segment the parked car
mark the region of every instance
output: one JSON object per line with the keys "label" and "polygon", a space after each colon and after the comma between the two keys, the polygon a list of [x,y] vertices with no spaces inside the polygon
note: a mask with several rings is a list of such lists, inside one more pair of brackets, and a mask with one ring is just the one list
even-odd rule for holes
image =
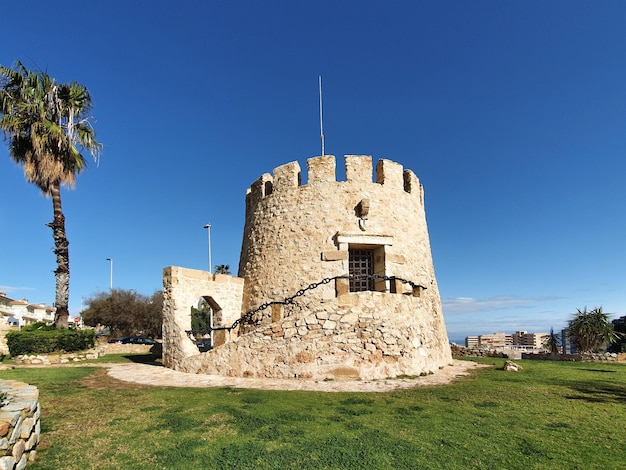
{"label": "parked car", "polygon": [[109,340],[108,343],[123,344],[136,344],[153,345],[157,343],[156,341],[150,338],[142,336],[127,336]]}
{"label": "parked car", "polygon": [[196,346],[197,346],[200,352],[205,352],[211,349],[211,343],[210,339],[205,339],[207,340],[203,340],[196,342]]}

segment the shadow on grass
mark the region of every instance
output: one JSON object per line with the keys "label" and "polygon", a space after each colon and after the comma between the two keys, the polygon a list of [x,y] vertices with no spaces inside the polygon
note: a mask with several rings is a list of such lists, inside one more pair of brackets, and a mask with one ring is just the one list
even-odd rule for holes
{"label": "shadow on grass", "polygon": [[123,357],[129,360],[130,362],[144,364],[148,365],[161,366],[163,365],[160,358],[155,357],[151,354],[134,354],[130,355],[124,355]]}
{"label": "shadow on grass", "polygon": [[611,385],[604,383],[582,382],[576,382],[568,385],[569,387],[579,393],[574,395],[566,395],[565,398],[572,400],[583,400],[594,403],[615,403],[624,404],[626,401],[626,387],[623,386]]}

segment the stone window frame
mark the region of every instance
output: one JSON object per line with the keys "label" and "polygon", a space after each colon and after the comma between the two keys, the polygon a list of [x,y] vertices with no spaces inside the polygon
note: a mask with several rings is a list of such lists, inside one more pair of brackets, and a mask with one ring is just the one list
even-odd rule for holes
{"label": "stone window frame", "polygon": [[222,338],[223,334],[220,335],[220,340],[216,342],[215,330],[216,324],[221,327],[223,316],[222,309],[215,299],[209,295],[202,295],[199,300],[197,306],[198,310],[202,311],[203,304],[207,304],[209,307],[208,315],[210,328],[210,341],[211,349],[217,345],[224,344],[226,338]]}
{"label": "stone window frame", "polygon": [[204,295],[199,298],[197,309],[200,311],[203,303],[208,304],[209,308],[209,312],[208,312],[211,316],[211,322],[212,324],[215,320],[217,323],[221,323],[222,317],[222,309],[212,296],[208,295]]}
{"label": "stone window frame", "polygon": [[[387,274],[387,249],[393,245],[393,236],[386,235],[337,233],[334,238],[339,251],[345,254],[345,259],[349,261],[349,251],[353,249],[360,250],[372,250],[374,259],[374,273],[383,276]],[[375,279],[373,291],[384,292],[391,292],[391,287],[388,281]]]}

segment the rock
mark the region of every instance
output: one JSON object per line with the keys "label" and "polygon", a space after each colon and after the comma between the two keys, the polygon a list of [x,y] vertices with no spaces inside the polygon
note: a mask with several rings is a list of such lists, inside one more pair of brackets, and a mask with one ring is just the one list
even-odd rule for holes
{"label": "rock", "polygon": [[503,369],[504,371],[508,371],[517,372],[524,369],[522,367],[512,361],[505,361]]}

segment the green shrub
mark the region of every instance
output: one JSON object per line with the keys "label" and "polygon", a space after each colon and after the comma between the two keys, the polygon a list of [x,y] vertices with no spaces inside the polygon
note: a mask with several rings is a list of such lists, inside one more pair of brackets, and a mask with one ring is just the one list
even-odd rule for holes
{"label": "green shrub", "polygon": [[22,354],[36,354],[56,352],[56,351],[71,352],[94,348],[95,340],[95,334],[93,330],[44,329],[37,329],[30,331],[25,328],[20,331],[14,331],[7,333],[6,338],[11,356],[16,356]]}
{"label": "green shrub", "polygon": [[21,327],[21,331],[31,331],[42,330],[47,331],[54,330],[56,326],[52,325],[49,325],[44,322],[37,322],[32,324],[26,325]]}

